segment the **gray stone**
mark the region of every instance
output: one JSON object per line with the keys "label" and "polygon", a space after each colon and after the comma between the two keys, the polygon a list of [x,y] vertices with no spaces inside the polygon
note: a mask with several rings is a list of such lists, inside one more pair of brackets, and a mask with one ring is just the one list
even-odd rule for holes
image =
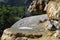
{"label": "gray stone", "polygon": [[[45,15],[41,15],[29,17],[22,19],[15,23],[11,28],[5,29],[1,38],[1,40],[29,40],[27,39],[32,38],[33,39],[42,37],[42,33],[45,31],[44,27],[43,29],[41,25],[39,26],[41,27],[37,27],[35,26],[41,23],[44,23],[44,21],[46,21],[48,17],[47,18],[47,14],[43,14]],[[45,26],[43,24],[42,25]]]}
{"label": "gray stone", "polygon": [[13,25],[11,26],[14,27],[18,28],[21,27],[30,27],[35,26],[42,22],[46,21],[48,18],[47,14],[42,14],[44,15],[40,15],[28,17],[22,19],[18,21]]}

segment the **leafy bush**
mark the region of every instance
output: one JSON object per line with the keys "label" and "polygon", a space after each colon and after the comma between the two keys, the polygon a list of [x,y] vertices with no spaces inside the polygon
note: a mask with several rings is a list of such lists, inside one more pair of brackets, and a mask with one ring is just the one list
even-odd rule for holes
{"label": "leafy bush", "polygon": [[11,27],[11,25],[12,25],[17,21],[18,21],[25,11],[25,8],[27,8],[22,6],[20,7],[12,6],[6,5],[8,6],[4,5],[0,5],[0,30],[3,30],[7,28]]}

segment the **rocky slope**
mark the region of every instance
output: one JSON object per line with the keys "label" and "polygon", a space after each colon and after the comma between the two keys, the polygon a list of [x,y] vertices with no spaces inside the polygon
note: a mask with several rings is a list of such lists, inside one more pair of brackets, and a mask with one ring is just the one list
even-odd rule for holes
{"label": "rocky slope", "polygon": [[58,38],[54,37],[54,33],[56,32],[52,31],[54,32],[46,30],[47,25],[47,21],[43,23],[42,23],[37,26],[36,26],[31,29],[21,29],[13,28],[9,28],[5,30],[4,31],[3,36],[2,34],[1,40],[60,40],[60,38]]}
{"label": "rocky slope", "polygon": [[[27,18],[22,19],[15,23],[12,27],[4,30],[2,37],[1,37],[1,40],[60,40],[60,38],[54,36],[55,33],[54,31],[49,31],[47,30],[47,26],[48,26],[48,21],[47,21],[47,18],[43,18],[43,17],[47,17],[47,15],[43,16],[43,15],[40,15],[40,16],[27,17]],[[45,20],[45,21],[41,21],[41,20]],[[37,21],[39,21],[38,23]],[[29,26],[28,24],[30,24]],[[34,24],[34,26],[32,24]],[[33,23],[31,24],[31,23]],[[35,19],[36,19],[36,20]],[[40,20],[40,21],[39,20]],[[27,22],[27,23],[26,22]],[[22,23],[22,24],[21,23]],[[35,23],[35,24],[34,23]],[[20,24],[21,24],[21,25]]]}

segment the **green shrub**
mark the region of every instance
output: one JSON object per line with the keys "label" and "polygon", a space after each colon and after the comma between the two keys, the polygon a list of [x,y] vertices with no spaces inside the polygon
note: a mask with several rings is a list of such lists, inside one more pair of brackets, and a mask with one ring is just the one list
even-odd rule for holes
{"label": "green shrub", "polygon": [[25,10],[26,7],[23,6],[19,7],[15,6],[11,6],[7,5],[8,6],[4,5],[0,5],[0,30],[5,30],[3,29],[11,27],[14,23],[20,19],[20,17],[24,14]]}

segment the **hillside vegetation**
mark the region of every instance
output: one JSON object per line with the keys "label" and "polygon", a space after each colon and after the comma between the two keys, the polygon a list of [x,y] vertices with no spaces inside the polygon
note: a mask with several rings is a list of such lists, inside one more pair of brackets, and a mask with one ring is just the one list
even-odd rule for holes
{"label": "hillside vegetation", "polygon": [[27,7],[23,6],[17,7],[19,6],[15,6],[5,5],[0,5],[0,33],[1,35],[1,31],[2,31],[7,28],[11,27],[14,23],[20,19],[20,18],[24,13],[27,9]]}

